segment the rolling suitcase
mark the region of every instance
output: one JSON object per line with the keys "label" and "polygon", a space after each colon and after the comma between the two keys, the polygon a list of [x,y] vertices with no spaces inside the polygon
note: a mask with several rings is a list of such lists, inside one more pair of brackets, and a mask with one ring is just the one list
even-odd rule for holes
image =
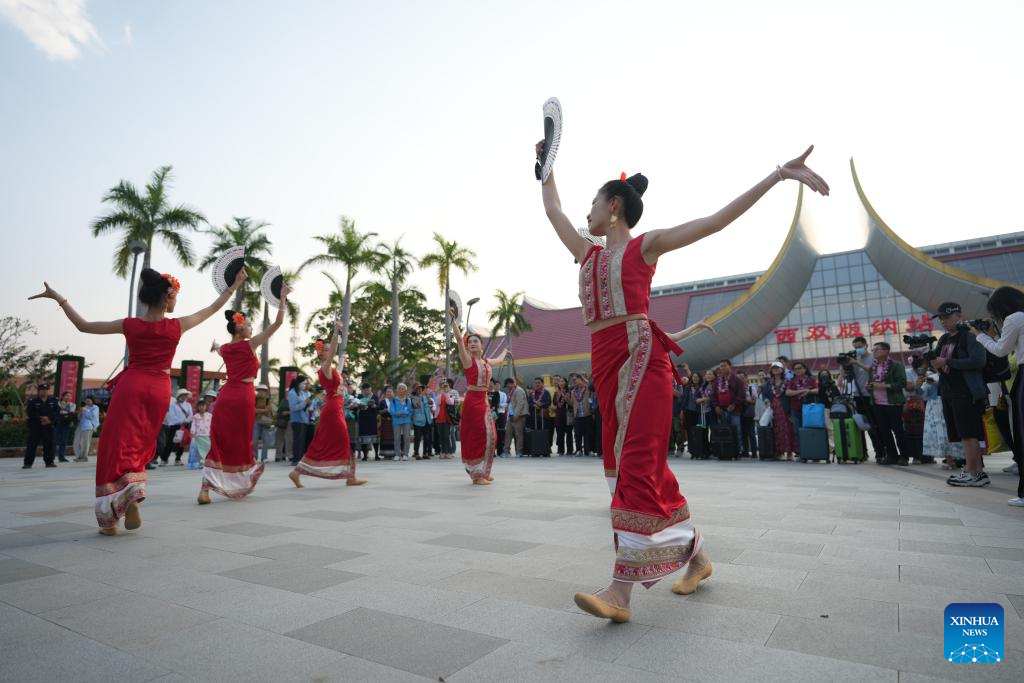
{"label": "rolling suitcase", "polygon": [[835,443],[836,462],[862,462],[865,458],[865,442],[863,433],[852,419],[842,418],[833,418],[833,431]]}
{"label": "rolling suitcase", "polygon": [[798,457],[802,463],[810,460],[829,462],[829,454],[827,434],[827,430],[820,428],[800,428],[798,435],[800,450]]}
{"label": "rolling suitcase", "polygon": [[549,458],[551,454],[549,430],[540,429],[540,422],[535,415],[534,424],[532,427],[528,425],[524,427],[524,454],[529,456],[536,457],[545,456]]}
{"label": "rolling suitcase", "polygon": [[711,453],[716,456],[719,460],[733,460],[738,458],[738,450],[733,427],[724,425],[715,425],[710,427],[710,435]]}
{"label": "rolling suitcase", "polygon": [[774,446],[774,435],[772,426],[764,427],[758,425],[757,432],[758,454],[759,460],[774,460],[776,457]]}

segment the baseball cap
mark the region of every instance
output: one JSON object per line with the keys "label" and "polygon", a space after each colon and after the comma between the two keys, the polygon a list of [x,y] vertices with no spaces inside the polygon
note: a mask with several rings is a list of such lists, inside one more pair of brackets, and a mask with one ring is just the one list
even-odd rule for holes
{"label": "baseball cap", "polygon": [[938,308],[937,314],[932,316],[933,319],[942,316],[958,313],[962,313],[962,308],[958,303],[952,302],[943,302]]}

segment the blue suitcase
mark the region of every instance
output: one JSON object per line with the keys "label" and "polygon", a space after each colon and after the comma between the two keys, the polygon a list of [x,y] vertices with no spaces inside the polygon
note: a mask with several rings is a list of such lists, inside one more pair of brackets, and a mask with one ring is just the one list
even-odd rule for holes
{"label": "blue suitcase", "polygon": [[811,460],[828,462],[830,458],[828,445],[827,430],[822,428],[801,428],[798,433],[800,451],[798,456],[801,462],[805,462]]}

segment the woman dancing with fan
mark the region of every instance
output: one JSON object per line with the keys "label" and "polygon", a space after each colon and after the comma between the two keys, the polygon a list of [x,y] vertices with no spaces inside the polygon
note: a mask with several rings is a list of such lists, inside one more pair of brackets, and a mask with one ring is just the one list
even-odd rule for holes
{"label": "woman dancing with fan", "polygon": [[345,357],[343,353],[338,370],[332,367],[338,348],[341,323],[336,321],[333,335],[329,345],[317,340],[316,347],[321,363],[318,373],[318,380],[326,395],[315,434],[304,455],[289,476],[297,488],[304,488],[300,478],[302,474],[328,479],[346,479],[349,486],[363,485],[368,482],[355,478],[356,460],[352,453],[347,426],[344,417],[344,392],[339,371],[344,369]]}
{"label": "woman dancing with fan", "polygon": [[777,183],[790,177],[827,196],[828,185],[804,164],[812,149],[775,170],[759,183],[713,215],[664,230],[656,230],[631,238],[630,231],[640,220],[643,210],[642,196],[649,182],[641,174],[605,182],[594,197],[587,221],[590,234],[607,239],[607,246],[594,245],[578,233],[564,213],[550,169],[553,160],[541,141],[536,147],[545,211],[560,240],[580,264],[579,291],[585,323],[591,329],[593,377],[602,411],[605,473],[613,492],[611,512],[616,552],[611,586],[595,594],[577,593],[574,602],[589,614],[619,622],[629,621],[631,589],[636,582],[648,587],[667,575],[686,567],[685,575],[673,584],[672,591],[684,595],[694,592],[702,580],[711,576],[712,567],[677,481],[667,462],[674,368],[669,352],[682,353],[676,342],[696,330],[690,329],[668,336],[648,317],[651,283],[659,257],[718,232],[742,215]]}
{"label": "woman dancing with fan", "polygon": [[146,268],[140,275],[139,300],[147,306],[143,317],[101,322],[87,321],[71,307],[67,300],[44,282],[44,292],[29,298],[52,298],[79,331],[94,334],[124,334],[129,350],[128,367],[110,382],[113,393],[98,445],[95,511],[101,534],[114,535],[118,532],[119,519],[123,516],[126,530],[137,529],[141,524],[140,502],[145,499],[146,465],[152,458],[155,443],[170,402],[170,369],[181,334],[206,320],[223,307],[246,278],[244,268],[235,276],[232,285],[224,290],[212,304],[191,315],[178,318],[166,317],[175,309],[180,286],[177,278]]}
{"label": "woman dancing with fan", "polygon": [[200,505],[210,504],[210,489],[230,499],[241,499],[253,491],[264,469],[263,463],[256,463],[252,444],[255,424],[255,383],[259,365],[255,350],[264,344],[283,324],[289,287],[284,286],[281,290],[277,317],[269,327],[259,334],[253,336],[251,324],[240,311],[226,310],[227,328],[233,339],[230,343],[218,346],[218,351],[226,365],[227,381],[218,393],[215,412],[211,426],[210,449],[204,461],[202,486],[197,501]]}
{"label": "woman dancing with fan", "polygon": [[494,416],[488,404],[488,395],[493,366],[502,364],[511,354],[507,348],[495,358],[484,358],[482,338],[474,333],[463,335],[456,310],[452,309],[450,315],[458,352],[463,368],[467,384],[460,422],[461,454],[463,464],[474,485],[489,485],[494,479],[491,473],[497,445],[497,430]]}

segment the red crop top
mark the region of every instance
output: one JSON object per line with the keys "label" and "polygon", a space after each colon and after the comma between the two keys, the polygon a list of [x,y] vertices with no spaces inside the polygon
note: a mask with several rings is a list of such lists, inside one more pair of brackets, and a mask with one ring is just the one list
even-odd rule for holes
{"label": "red crop top", "polygon": [[643,235],[639,235],[629,241],[625,248],[614,250],[595,245],[589,249],[582,262],[579,274],[579,294],[585,324],[627,315],[649,313],[651,282],[657,266],[645,263],[642,255]]}

